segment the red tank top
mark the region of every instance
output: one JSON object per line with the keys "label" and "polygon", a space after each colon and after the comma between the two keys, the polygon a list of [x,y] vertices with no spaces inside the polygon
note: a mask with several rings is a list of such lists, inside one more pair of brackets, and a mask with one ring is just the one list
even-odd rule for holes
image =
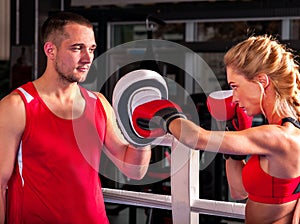
{"label": "red tank top", "polygon": [[78,119],[70,120],[62,119],[51,112],[39,96],[33,84],[31,82],[22,86],[16,90],[21,96],[24,102],[26,110],[26,126],[21,141],[13,174],[8,183],[8,188],[7,223],[26,223],[30,224],[39,223],[67,223],[78,224],[87,223],[92,224],[99,223],[108,223],[104,203],[98,172],[101,150],[105,134],[106,126],[106,116],[102,104],[95,94],[80,87],[86,102],[85,112]]}
{"label": "red tank top", "polygon": [[[286,179],[278,178],[272,176],[267,173],[261,168],[260,164],[259,155],[253,155],[246,164],[242,171],[242,175],[243,183],[245,188],[248,193],[248,198],[253,201],[270,204],[279,204],[289,202],[300,198],[300,176],[295,178]],[[292,122],[296,127],[300,128],[299,123],[289,118],[285,118],[282,123],[287,122]]]}

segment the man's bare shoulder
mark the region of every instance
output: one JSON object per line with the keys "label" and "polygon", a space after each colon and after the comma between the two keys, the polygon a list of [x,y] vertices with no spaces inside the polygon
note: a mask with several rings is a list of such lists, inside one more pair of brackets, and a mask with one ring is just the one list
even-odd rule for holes
{"label": "man's bare shoulder", "polygon": [[100,100],[102,103],[104,107],[111,107],[111,106],[107,99],[102,93],[98,92],[94,92]]}
{"label": "man's bare shoulder", "polygon": [[17,92],[13,92],[9,94],[4,97],[0,100],[0,107],[7,106],[11,107],[20,106],[24,106],[22,98]]}
{"label": "man's bare shoulder", "polygon": [[106,98],[102,93],[98,92],[93,92],[96,96],[97,94],[97,96],[100,100],[104,99],[102,100],[106,100]]}
{"label": "man's bare shoulder", "polygon": [[25,110],[24,103],[21,96],[16,92],[12,92],[1,99],[0,104],[0,115],[2,116],[6,115],[10,117],[11,118],[15,117],[16,115],[19,116],[22,114],[25,114]]}

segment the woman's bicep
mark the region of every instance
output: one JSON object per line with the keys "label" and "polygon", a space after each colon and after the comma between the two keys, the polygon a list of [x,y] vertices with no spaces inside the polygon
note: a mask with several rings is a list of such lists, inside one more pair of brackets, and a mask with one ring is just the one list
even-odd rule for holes
{"label": "woman's bicep", "polygon": [[282,137],[282,131],[275,126],[264,125],[262,126],[251,128],[242,131],[230,132],[224,132],[224,137],[222,141],[221,148],[221,153],[237,154],[237,155],[241,154],[245,155],[249,154],[254,155],[252,154],[261,155],[268,155],[272,154],[277,151],[280,151],[280,149],[284,144],[284,140]]}

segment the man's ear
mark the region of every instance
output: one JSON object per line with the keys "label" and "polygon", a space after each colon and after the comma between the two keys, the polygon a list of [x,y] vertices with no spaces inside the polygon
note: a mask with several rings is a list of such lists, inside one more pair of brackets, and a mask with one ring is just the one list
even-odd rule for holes
{"label": "man's ear", "polygon": [[258,82],[261,83],[264,88],[267,88],[269,85],[270,84],[268,75],[264,73],[261,73],[256,76],[258,77],[256,77]]}
{"label": "man's ear", "polygon": [[51,59],[54,57],[55,45],[51,42],[46,42],[44,45],[44,51],[47,57]]}

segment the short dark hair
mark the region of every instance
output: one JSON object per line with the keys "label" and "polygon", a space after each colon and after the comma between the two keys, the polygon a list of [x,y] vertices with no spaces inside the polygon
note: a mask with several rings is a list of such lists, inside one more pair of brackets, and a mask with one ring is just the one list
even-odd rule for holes
{"label": "short dark hair", "polygon": [[86,26],[92,28],[94,28],[92,24],[89,20],[82,16],[78,14],[70,12],[58,12],[60,13],[56,13],[53,15],[48,17],[46,21],[43,24],[41,28],[41,41],[43,45],[48,41],[51,36],[52,36],[54,40],[58,35],[60,33],[62,34],[64,30],[64,26],[71,23],[75,23]]}

